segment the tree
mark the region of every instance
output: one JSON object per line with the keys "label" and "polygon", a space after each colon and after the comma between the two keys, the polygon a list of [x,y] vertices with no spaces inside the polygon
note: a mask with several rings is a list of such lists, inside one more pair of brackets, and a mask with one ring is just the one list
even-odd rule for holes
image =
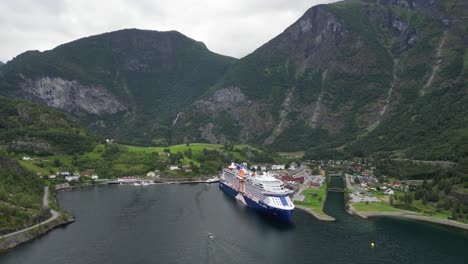
{"label": "tree", "polygon": [[361,182],[359,178],[360,177],[355,177],[354,180],[355,185],[356,184],[360,184]]}
{"label": "tree", "polygon": [[404,203],[408,205],[412,204],[413,200],[413,197],[411,193],[405,193],[404,197],[403,198]]}
{"label": "tree", "polygon": [[53,164],[54,167],[60,167],[61,163],[59,159],[54,159]]}
{"label": "tree", "polygon": [[393,195],[390,195],[389,200],[389,204],[392,206],[394,206],[394,199]]}

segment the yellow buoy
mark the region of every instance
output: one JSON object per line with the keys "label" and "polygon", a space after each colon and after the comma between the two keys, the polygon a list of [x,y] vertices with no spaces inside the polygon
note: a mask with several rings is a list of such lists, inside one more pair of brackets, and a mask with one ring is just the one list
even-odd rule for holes
{"label": "yellow buoy", "polygon": [[375,247],[375,243],[373,242],[370,243],[370,244],[373,249]]}

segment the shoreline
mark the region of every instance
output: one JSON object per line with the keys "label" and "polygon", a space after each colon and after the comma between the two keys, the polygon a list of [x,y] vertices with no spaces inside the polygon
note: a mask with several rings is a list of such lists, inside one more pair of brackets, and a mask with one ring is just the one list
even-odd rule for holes
{"label": "shoreline", "polygon": [[[0,236],[0,254],[12,250],[21,244],[26,243],[40,237],[45,234],[58,227],[66,225],[75,221],[75,218],[67,213],[62,211],[62,212],[57,211],[49,207],[49,186],[45,186],[44,189],[43,203],[43,207],[50,209],[51,217],[41,222],[23,229],[6,234]],[[59,210],[58,208],[55,209]]]}
{"label": "shoreline", "polygon": [[375,217],[391,217],[402,218],[419,221],[423,222],[427,222],[441,225],[453,227],[465,230],[468,230],[468,224],[463,223],[452,220],[434,218],[417,214],[413,212],[408,211],[394,212],[373,212],[371,211],[367,212],[363,212],[356,210],[350,203],[348,213],[355,215],[363,219],[367,219]]}
{"label": "shoreline", "polygon": [[24,244],[31,242],[37,239],[55,229],[69,224],[75,222],[75,218],[71,216],[65,215],[61,215],[61,216],[48,223],[40,224],[34,227],[10,236],[0,236],[0,254],[4,254],[9,252]]}

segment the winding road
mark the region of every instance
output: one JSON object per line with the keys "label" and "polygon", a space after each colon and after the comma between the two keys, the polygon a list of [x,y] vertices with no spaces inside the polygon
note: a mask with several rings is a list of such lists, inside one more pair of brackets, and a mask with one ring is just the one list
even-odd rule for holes
{"label": "winding road", "polygon": [[[51,209],[50,210],[50,211],[52,215],[50,218],[40,223],[21,230],[11,233],[2,236],[0,237],[4,238],[12,236],[28,231],[37,227],[48,223],[56,219],[60,216],[60,213],[55,210]],[[49,199],[48,201],[49,193],[49,187],[47,186],[44,187],[43,206],[44,208],[48,208],[49,206]]]}

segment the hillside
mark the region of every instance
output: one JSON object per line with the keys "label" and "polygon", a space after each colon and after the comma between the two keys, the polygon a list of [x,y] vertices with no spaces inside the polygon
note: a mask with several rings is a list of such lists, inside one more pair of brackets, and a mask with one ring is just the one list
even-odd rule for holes
{"label": "hillside", "polygon": [[370,155],[377,152],[398,158],[459,161],[467,156],[468,142],[468,86],[467,14],[468,2],[453,0],[350,0],[310,8],[305,14],[283,32],[244,58],[237,60],[210,52],[203,44],[174,31],[164,32],[130,29],[80,39],[45,52],[29,51],[8,62],[0,71],[0,94],[22,98],[70,112],[86,126],[103,135],[126,143],[161,146],[188,142],[229,143],[245,143],[283,151],[307,150],[308,157],[324,151],[343,152],[356,156]]}
{"label": "hillside", "polygon": [[275,150],[314,150],[329,147],[347,150],[352,153],[361,155],[381,151],[387,151],[411,158],[456,160],[467,154],[468,104],[467,82],[468,72],[467,64],[466,15],[468,9],[466,2],[445,0],[441,1],[349,1],[312,7],[296,22],[279,35],[234,65],[203,100],[196,101],[195,110],[183,117],[179,124],[179,139],[195,131],[198,137],[210,142],[237,141],[261,144]]}
{"label": "hillside", "polygon": [[24,228],[40,222],[49,217],[49,211],[42,208],[42,199],[44,187],[44,182],[33,173],[24,169],[15,161],[7,157],[0,151],[0,212],[0,235],[4,234]]}
{"label": "hillside", "polygon": [[97,143],[98,138],[90,134],[76,123],[72,121],[64,114],[48,107],[35,104],[29,102],[16,100],[0,96],[0,149],[3,148],[10,152],[26,153],[39,155],[66,154],[81,153],[87,151],[92,150]]}
{"label": "hillside", "polygon": [[172,123],[182,108],[188,106],[219,78],[234,59],[210,52],[203,43],[191,39],[175,31],[163,32],[132,29],[127,29],[81,39],[59,46],[52,50],[43,52],[29,51],[19,55],[2,68],[0,83],[0,94],[22,98],[53,107],[72,113],[80,119],[83,124],[108,137],[134,143],[147,144],[154,143],[165,144],[169,142]]}

